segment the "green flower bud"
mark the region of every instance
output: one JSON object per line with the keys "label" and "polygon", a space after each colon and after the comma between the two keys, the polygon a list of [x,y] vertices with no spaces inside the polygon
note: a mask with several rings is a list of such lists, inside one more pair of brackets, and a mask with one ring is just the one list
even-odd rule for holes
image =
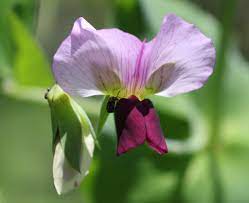
{"label": "green flower bud", "polygon": [[93,137],[95,136],[93,128],[90,121],[87,116],[83,109],[66,93],[57,85],[55,85],[46,93],[45,97],[48,101],[50,107],[52,124],[53,136],[52,143],[54,156],[53,161],[53,170],[54,184],[56,189],[59,194],[65,193],[79,186],[80,183],[87,174],[89,169],[90,163],[93,156],[94,146],[94,141]]}

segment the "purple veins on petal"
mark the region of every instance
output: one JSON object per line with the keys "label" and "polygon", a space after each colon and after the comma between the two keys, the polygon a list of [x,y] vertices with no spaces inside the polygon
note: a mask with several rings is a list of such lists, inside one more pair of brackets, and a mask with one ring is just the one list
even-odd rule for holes
{"label": "purple veins on petal", "polygon": [[[147,51],[146,49],[144,60],[145,58],[147,67],[146,68],[148,72],[146,88],[153,89],[155,94],[167,97],[173,96],[195,90],[202,87],[212,73],[215,62],[215,49],[211,40],[201,33],[198,28],[173,14],[170,14],[164,17],[163,23],[159,32],[153,40],[146,44]],[[158,86],[157,78],[161,80],[160,86]],[[163,73],[163,79],[160,79],[160,73]],[[156,90],[155,87],[159,87]]]}
{"label": "purple veins on petal", "polygon": [[146,80],[146,69],[144,68],[144,64],[142,64],[143,60],[142,61],[143,57],[146,43],[146,39],[145,38],[143,42],[142,42],[140,50],[136,60],[135,68],[134,73],[133,82],[131,82],[131,92],[134,94],[139,94],[139,91],[144,87]]}
{"label": "purple veins on petal", "polygon": [[150,42],[142,41],[130,34],[117,29],[105,29],[97,30],[82,17],[76,20],[72,30],[68,37],[62,43],[54,56],[53,67],[53,72],[57,83],[66,91],[71,94],[76,94],[84,97],[103,94],[114,96],[121,90],[120,96],[126,98],[132,95],[142,98],[151,94],[155,94],[167,97],[173,96],[195,90],[203,86],[207,79],[212,74],[215,62],[215,49],[211,40],[207,37],[196,27],[173,14],[170,14],[165,16],[159,32]]}
{"label": "purple veins on petal", "polygon": [[164,136],[160,126],[160,122],[155,110],[150,100],[146,99],[140,102],[135,96],[131,96],[130,98],[126,99],[120,99],[116,106],[115,113],[115,121],[118,138],[118,142],[117,153],[119,155],[142,144],[146,141],[151,148],[160,154],[167,153],[167,148]]}
{"label": "purple veins on petal", "polygon": [[142,43],[139,39],[132,35],[117,29],[109,29],[95,30],[87,21],[80,17],[75,23],[70,34],[62,43],[54,56],[53,65],[53,73],[57,83],[68,93],[74,95],[79,95],[83,97],[104,94],[113,95],[121,89],[126,89],[127,85],[131,80],[131,76],[134,72],[136,60],[138,54]]}

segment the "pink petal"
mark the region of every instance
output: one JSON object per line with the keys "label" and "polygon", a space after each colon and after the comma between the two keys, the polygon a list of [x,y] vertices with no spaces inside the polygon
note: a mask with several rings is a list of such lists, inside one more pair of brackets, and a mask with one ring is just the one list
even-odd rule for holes
{"label": "pink petal", "polygon": [[118,29],[101,29],[103,30],[98,30],[99,35],[100,35],[105,39],[108,44],[113,55],[115,55],[115,62],[117,69],[118,74],[121,79],[122,82],[127,89],[127,91],[131,91],[133,86],[134,81],[135,82],[134,78],[135,72],[137,68],[139,59],[141,57],[143,49],[143,44],[139,39],[132,35],[128,33],[122,31]]}
{"label": "pink petal", "polygon": [[118,140],[117,155],[121,155],[123,153],[127,152],[127,151],[136,147],[144,143],[146,135],[146,130],[143,116],[140,112],[136,107],[136,106],[140,101],[135,97],[131,97],[133,98],[125,99],[120,99],[118,103],[117,104],[115,111],[115,121],[118,138]]}
{"label": "pink petal", "polygon": [[215,62],[215,49],[210,39],[204,35],[193,25],[172,14],[165,17],[160,31],[156,37],[150,42],[146,44],[146,49],[144,58],[148,74],[146,88],[150,89],[154,89],[157,94],[168,97],[187,92],[200,88],[212,73]]}
{"label": "pink petal", "polygon": [[114,92],[118,92],[131,78],[135,68],[136,59],[139,54],[140,49],[142,45],[141,41],[135,37],[129,34],[116,29],[96,30],[83,18],[79,18],[74,24],[71,34],[64,40],[54,56],[53,71],[57,83],[66,91],[72,94],[77,94],[83,96],[83,97],[101,94],[111,94]]}

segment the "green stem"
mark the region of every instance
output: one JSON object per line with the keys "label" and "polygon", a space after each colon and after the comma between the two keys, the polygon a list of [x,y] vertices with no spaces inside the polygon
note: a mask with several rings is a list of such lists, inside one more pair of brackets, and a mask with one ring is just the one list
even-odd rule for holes
{"label": "green stem", "polygon": [[223,109],[222,109],[224,101],[222,100],[224,97],[223,93],[224,89],[223,78],[225,74],[227,66],[226,61],[226,57],[230,44],[232,32],[234,15],[236,6],[236,0],[221,0],[221,9],[222,7],[221,14],[221,34],[219,42],[218,47],[217,59],[216,68],[213,80],[213,92],[211,121],[210,138],[209,142],[210,152],[210,167],[213,179],[214,193],[214,198],[215,202],[220,203],[224,202],[223,195],[223,191],[219,171],[217,160],[217,150],[221,146],[220,123],[222,113]]}
{"label": "green stem", "polygon": [[226,61],[226,56],[230,45],[230,41],[232,32],[232,28],[234,15],[234,11],[236,6],[236,0],[222,0],[222,17],[221,21],[222,21],[221,25],[222,27],[221,34],[217,50],[218,50],[217,57],[216,67],[213,79],[213,83],[212,84],[214,88],[212,88],[213,92],[212,107],[213,112],[212,113],[211,122],[211,126],[212,130],[210,144],[212,145],[216,145],[219,132],[219,126],[222,113],[222,107],[224,102],[223,99],[224,84],[223,83],[226,70],[227,66]]}
{"label": "green stem", "polygon": [[184,201],[183,192],[184,176],[185,172],[184,174],[185,169],[184,171],[179,173],[178,176],[177,184],[175,188],[173,193],[172,194],[171,202],[174,203],[182,203],[186,201]]}
{"label": "green stem", "polygon": [[96,136],[97,134],[97,139],[99,137],[106,122],[109,114],[107,113],[106,109],[107,103],[109,99],[109,96],[105,96],[103,101],[102,104],[100,111],[98,121],[97,128],[96,132],[97,130]]}
{"label": "green stem", "polygon": [[38,22],[39,13],[40,5],[40,0],[35,0],[34,4],[34,8],[33,21],[32,30],[34,34],[36,34]]}
{"label": "green stem", "polygon": [[212,182],[214,190],[214,202],[216,203],[220,203],[224,202],[223,189],[222,185],[221,176],[219,168],[219,166],[217,158],[217,154],[213,151],[211,150],[209,154],[209,163],[210,171],[212,179]]}

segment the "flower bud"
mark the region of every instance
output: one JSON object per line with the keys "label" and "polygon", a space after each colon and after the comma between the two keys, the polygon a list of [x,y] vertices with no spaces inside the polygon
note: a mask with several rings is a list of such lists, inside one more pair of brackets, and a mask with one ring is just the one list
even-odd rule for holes
{"label": "flower bud", "polygon": [[50,107],[52,124],[53,136],[52,142],[54,155],[53,162],[53,172],[54,184],[58,194],[62,194],[68,192],[73,189],[79,186],[84,177],[88,174],[90,163],[93,156],[94,146],[94,141],[93,136],[95,136],[93,128],[90,121],[87,116],[83,109],[66,93],[57,85],[55,85],[46,93],[45,97],[48,101]]}

